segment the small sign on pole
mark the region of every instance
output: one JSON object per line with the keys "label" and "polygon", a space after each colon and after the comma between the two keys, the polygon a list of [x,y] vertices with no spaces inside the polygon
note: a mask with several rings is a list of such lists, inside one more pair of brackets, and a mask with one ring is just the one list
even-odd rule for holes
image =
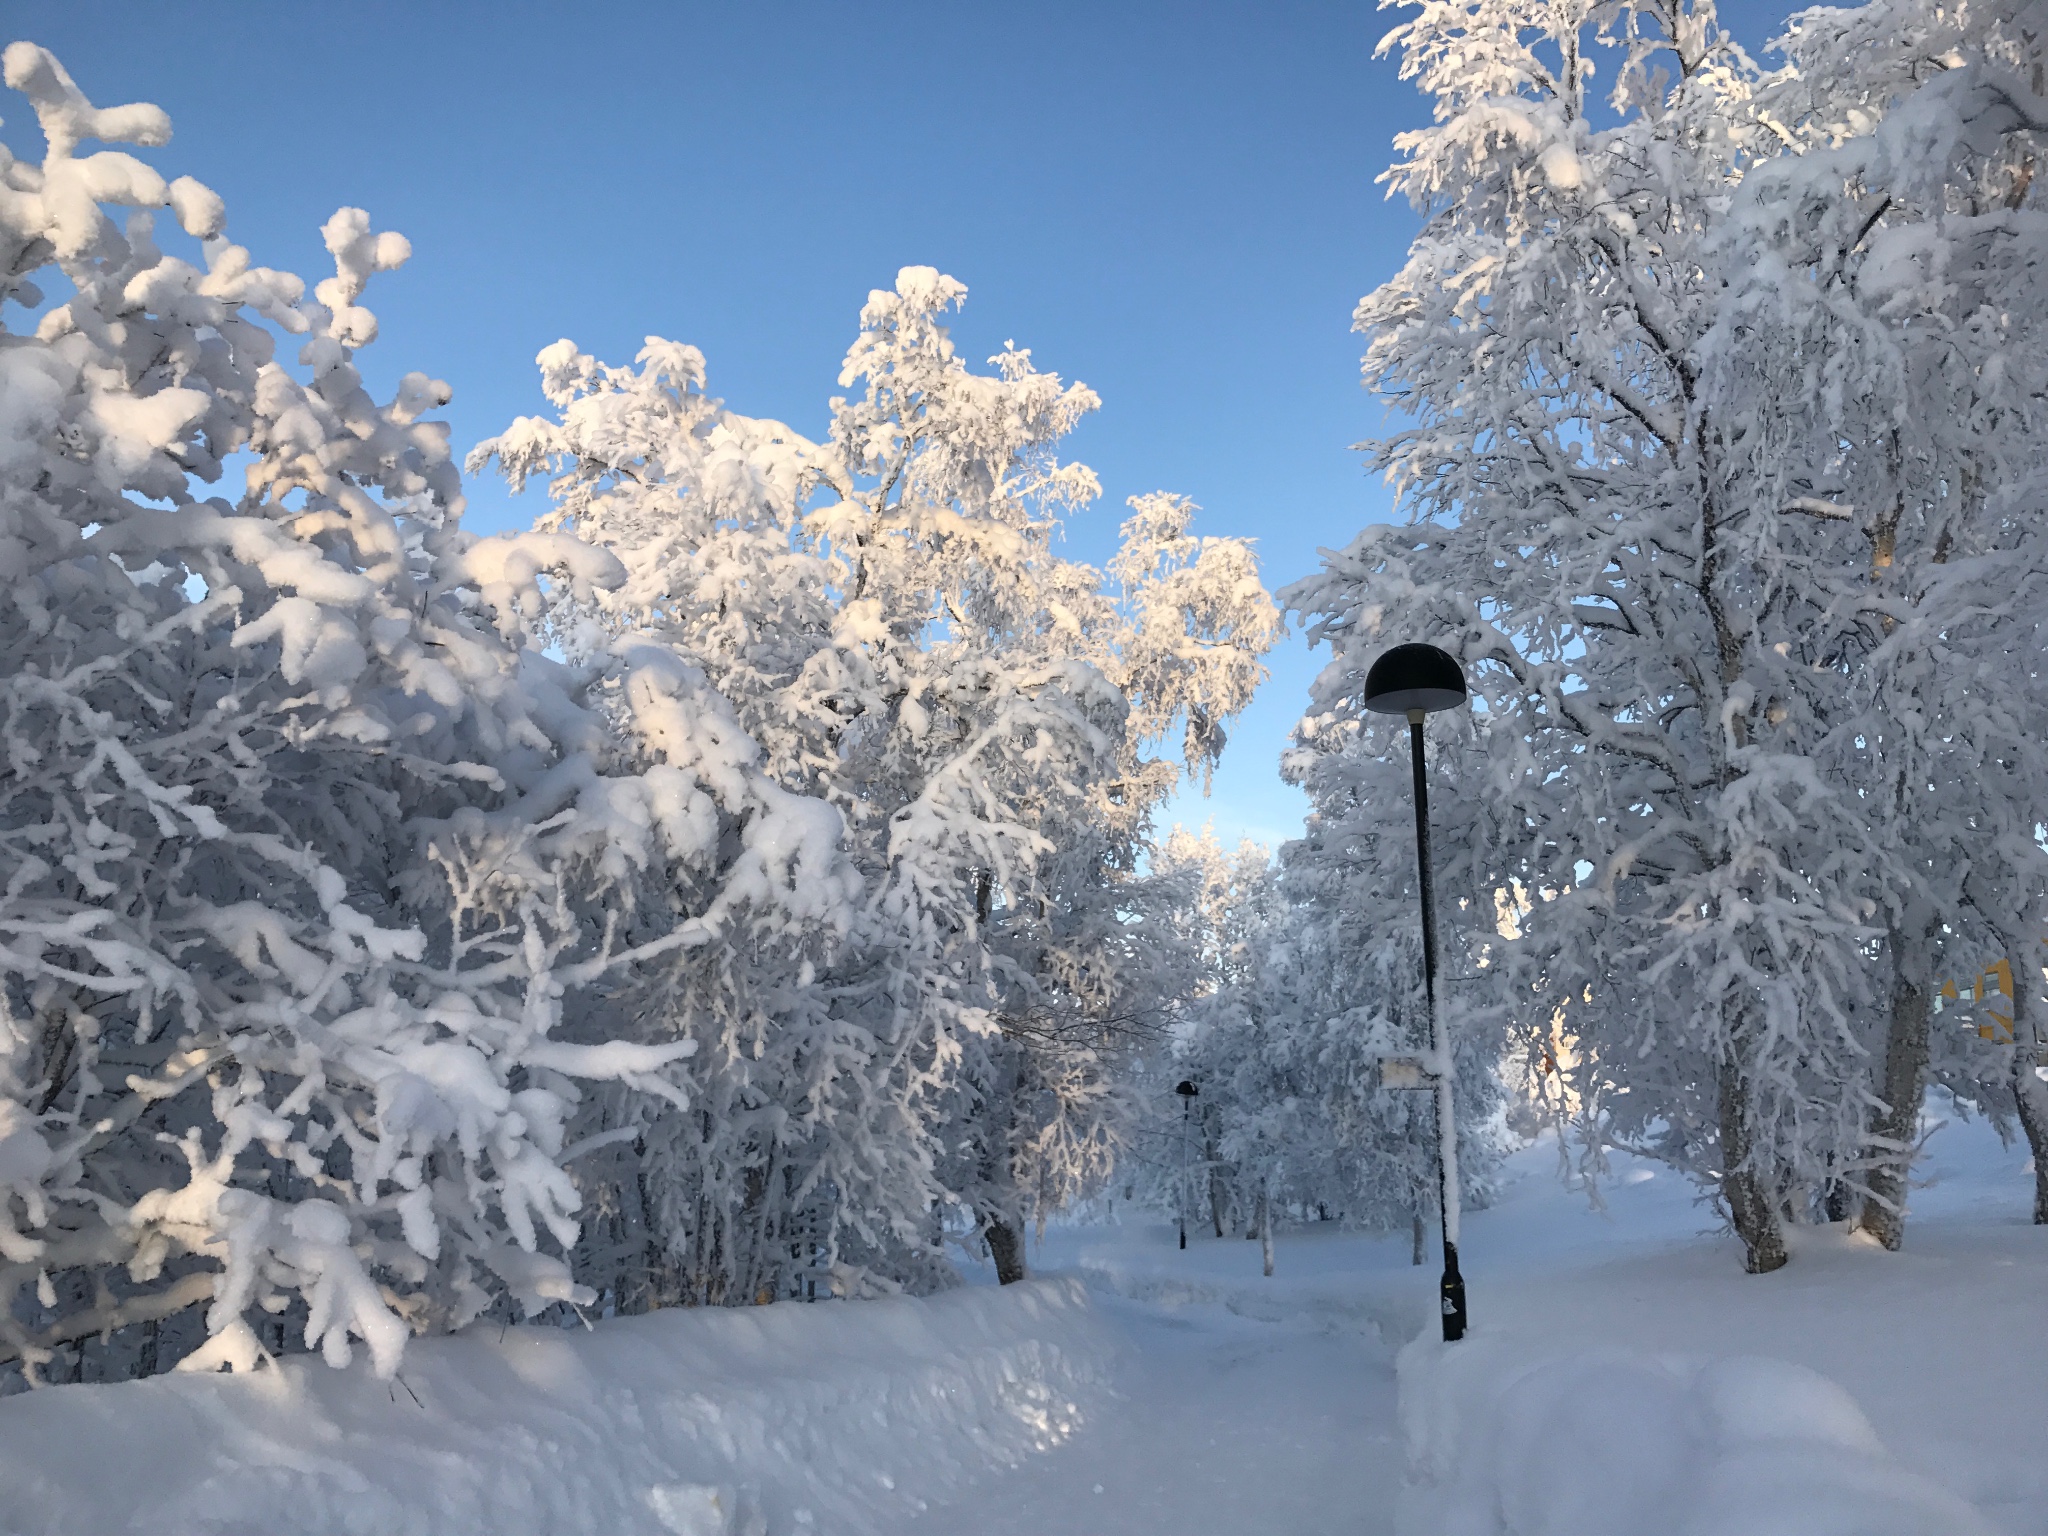
{"label": "small sign on pole", "polygon": [[1392,1090],[1417,1090],[1432,1087],[1435,1079],[1426,1069],[1420,1057],[1385,1057],[1380,1060],[1382,1088]]}

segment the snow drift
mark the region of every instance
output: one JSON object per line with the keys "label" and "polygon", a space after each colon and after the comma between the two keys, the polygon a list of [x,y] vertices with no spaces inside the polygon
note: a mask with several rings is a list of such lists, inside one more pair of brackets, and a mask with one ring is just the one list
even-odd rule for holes
{"label": "snow drift", "polygon": [[788,1304],[745,1310],[675,1310],[602,1322],[592,1332],[490,1327],[412,1344],[397,1382],[299,1357],[249,1376],[174,1375],[113,1386],[56,1387],[0,1402],[0,1530],[11,1536],[105,1536],[144,1529],[156,1536],[309,1536],[373,1532],[380,1536],[567,1536],[585,1531],[613,1536],[769,1536],[882,1532],[994,1466],[1014,1465],[1065,1440],[1094,1412],[1113,1354],[1077,1281],[1049,1280],[914,1300]]}
{"label": "snow drift", "polygon": [[1991,1536],[1994,1527],[1955,1493],[1893,1461],[1851,1394],[1807,1366],[1749,1355],[1708,1360],[1620,1351],[1541,1357],[1503,1336],[1475,1335],[1451,1348],[1426,1335],[1405,1348],[1398,1359],[1401,1416],[1412,1478],[1402,1513],[1403,1536],[1636,1536],[1658,1530],[1677,1536]]}

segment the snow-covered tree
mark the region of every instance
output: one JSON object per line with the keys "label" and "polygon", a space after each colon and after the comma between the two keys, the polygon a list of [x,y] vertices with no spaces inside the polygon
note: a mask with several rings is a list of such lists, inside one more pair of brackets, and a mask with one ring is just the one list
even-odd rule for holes
{"label": "snow-covered tree", "polygon": [[[1286,844],[1276,867],[1264,848],[1247,844],[1229,856],[1209,840],[1179,834],[1160,851],[1163,863],[1190,871],[1201,882],[1205,985],[1152,1074],[1163,1091],[1184,1075],[1198,1085],[1197,1178],[1183,1190],[1177,1156],[1180,1128],[1158,1091],[1146,1186],[1154,1203],[1208,1210],[1219,1236],[1231,1211],[1269,1238],[1274,1214],[1335,1219],[1366,1230],[1415,1229],[1417,1234],[1436,1217],[1436,1133],[1433,1095],[1383,1086],[1381,1062],[1428,1054],[1412,843],[1403,764],[1363,764],[1349,753],[1297,759],[1315,777],[1316,808],[1304,839]],[[1498,1028],[1462,1010],[1455,991],[1450,997],[1462,1199],[1477,1207],[1486,1204],[1501,1151]],[[1454,902],[1447,927],[1462,970],[1470,937],[1489,933]],[[1382,782],[1389,799],[1359,795],[1365,782]]]}
{"label": "snow-covered tree", "polygon": [[[2048,707],[2037,665],[2043,607],[2040,505],[2043,292],[2035,258],[2044,224],[2028,200],[2043,126],[2040,32],[2027,7],[1942,8],[1882,3],[1797,17],[1780,44],[1790,64],[1760,98],[1796,148],[1751,176],[1736,214],[1761,259],[1730,293],[1713,354],[1724,394],[1752,388],[1759,372],[1799,367],[1806,390],[1772,425],[1781,454],[1802,465],[1800,485],[1858,531],[1862,560],[1832,592],[1837,663],[1863,713],[1840,737],[1836,770],[1857,779],[1883,842],[1899,851],[1910,875],[1884,897],[1887,1026],[1863,1221],[1887,1246],[1898,1247],[1919,1100],[1927,1072],[1997,1112],[2013,1101],[2038,1150],[2048,1143],[2048,1103],[2033,1039],[1980,1045],[1975,1033],[1930,1032],[1930,997],[1941,976],[2006,961],[2008,975],[2034,980],[2032,919],[2045,893],[2037,741]],[[2048,1220],[2048,1184],[2037,1183],[2037,1214]]]}
{"label": "snow-covered tree", "polygon": [[[1813,1121],[1841,1112],[1830,1087],[1856,1069],[1852,1011],[1860,978],[1840,942],[1861,916],[1851,894],[1782,850],[1792,836],[1871,869],[1854,815],[1805,762],[1827,684],[1802,641],[1809,563],[1833,527],[1787,507],[1742,420],[1724,422],[1701,391],[1699,353],[1728,260],[1715,249],[1718,211],[1772,136],[1748,105],[1753,70],[1704,11],[1625,10],[1609,23],[1636,42],[1612,103],[1618,124],[1593,125],[1582,40],[1595,8],[1430,4],[1386,40],[1435,101],[1436,125],[1404,136],[1391,182],[1430,216],[1403,272],[1360,304],[1368,382],[1413,419],[1372,451],[1424,529],[1367,530],[1325,573],[1289,594],[1338,653],[1317,687],[1320,712],[1350,714],[1371,656],[1393,638],[1432,637],[1459,654],[1473,680],[1484,769],[1471,774],[1479,798],[1513,799],[1519,818],[1502,818],[1490,886],[1553,890],[1498,966],[1535,1039],[1562,1002],[1606,1075],[1656,1105],[1667,1152],[1715,1172],[1754,1269],[1784,1261],[1777,1229],[1781,1157],[1816,1136],[1854,1143],[1856,1121],[1829,1133]],[[1661,43],[1676,78],[1653,92],[1645,43]],[[1660,998],[1651,1010],[1627,978],[1640,973]],[[1670,1076],[1642,1094],[1640,1062]]]}
{"label": "snow-covered tree", "polygon": [[171,125],[150,105],[96,109],[47,51],[19,42],[5,50],[5,80],[33,104],[46,144],[39,163],[0,150],[0,295],[29,326],[0,333],[0,655],[0,1352],[31,1370],[80,1372],[90,1338],[101,1375],[151,1370],[197,1342],[184,1315],[209,1302],[197,1369],[303,1345],[344,1364],[357,1337],[388,1376],[410,1332],[458,1325],[488,1309],[588,1299],[563,1258],[579,1231],[562,1130],[590,1083],[615,1083],[681,1103],[673,1069],[695,1043],[597,1040],[561,1027],[623,965],[815,911],[839,889],[836,812],[818,803],[797,810],[749,763],[731,714],[663,656],[628,662],[620,676],[647,753],[620,771],[604,719],[581,702],[588,678],[528,643],[544,587],[588,593],[623,578],[614,558],[564,536],[469,537],[445,426],[424,417],[449,390],[417,372],[379,403],[353,361],[377,333],[364,285],[407,259],[407,242],[345,208],[322,231],[336,270],[312,291],[228,241],[222,200],[119,149],[81,153],[84,142],[161,146]]}
{"label": "snow-covered tree", "polygon": [[[1402,274],[1360,304],[1368,381],[1411,419],[1373,450],[1423,530],[1368,530],[1326,573],[1289,594],[1338,652],[1317,688],[1321,711],[1350,715],[1370,657],[1392,638],[1444,638],[1473,673],[1483,769],[1473,775],[1478,802],[1508,802],[1483,888],[1547,892],[1495,969],[1532,1046],[1547,1041],[1562,1008],[1594,1077],[1632,1096],[1626,1116],[1666,1154],[1714,1176],[1755,1269],[1784,1261],[1777,1227],[1788,1168],[1862,1147],[1858,1018],[1869,971],[1857,954],[1882,862],[1849,790],[1818,775],[1811,757],[1837,722],[1837,683],[1815,590],[1839,567],[1847,537],[1824,503],[1786,485],[1802,466],[1776,449],[1774,393],[1717,394],[1712,345],[1723,293],[1755,258],[1722,214],[1749,171],[1783,145],[1752,99],[1757,74],[1704,9],[1481,6],[1428,5],[1386,40],[1436,102],[1436,126],[1404,136],[1390,181],[1430,216]],[[1606,128],[1590,112],[1587,32],[1604,19],[1602,38],[1627,48]]]}
{"label": "snow-covered tree", "polygon": [[[1184,985],[1168,889],[1142,873],[1151,811],[1178,780],[1156,744],[1179,724],[1187,762],[1200,770],[1222,749],[1221,725],[1247,701],[1278,622],[1244,542],[1190,537],[1191,505],[1166,495],[1138,499],[1108,586],[1100,573],[1055,553],[1060,521],[1097,494],[1091,472],[1056,460],[1055,445],[1097,401],[1008,348],[984,376],[961,363],[941,319],[966,290],[930,268],[908,268],[868,300],[823,443],[735,413],[703,393],[704,362],[696,350],[651,339],[634,369],[607,368],[561,342],[539,359],[558,420],[524,419],[475,451],[515,479],[553,472],[550,530],[569,529],[615,553],[628,574],[616,589],[561,595],[547,622],[570,655],[660,644],[732,699],[772,779],[840,809],[864,895],[859,921],[792,985],[785,968],[714,998],[671,997],[641,1017],[717,1044],[696,1059],[700,1099],[748,1113],[687,1118],[692,1156],[655,1180],[675,1193],[660,1241],[692,1248],[693,1273],[729,1264],[734,1251],[785,1253],[797,1225],[832,1254],[849,1233],[883,1279],[928,1279],[944,1210],[959,1209],[990,1239],[1006,1279],[1021,1273],[1021,1225],[1101,1177],[1116,1151],[1116,1093],[1108,1070],[1131,1030],[1146,1031]],[[736,1220],[749,1228],[708,1246],[701,1233]]]}
{"label": "snow-covered tree", "polygon": [[[2032,365],[2008,351],[2041,309],[2023,258],[2033,98],[2013,73],[2027,33],[2003,15],[1808,12],[1787,36],[1791,68],[1766,75],[1725,36],[1708,5],[1548,6],[1428,3],[1386,40],[1436,103],[1436,125],[1404,136],[1390,182],[1428,215],[1404,272],[1360,304],[1368,382],[1408,420],[1372,450],[1412,514],[1409,528],[1372,530],[1290,597],[1337,653],[1317,688],[1317,709],[1343,719],[1374,653],[1393,639],[1436,638],[1461,654],[1477,692],[1470,806],[1493,858],[1477,891],[1513,892],[1518,928],[1488,969],[1533,1068],[1556,1078],[1593,1133],[1692,1168],[1716,1188],[1756,1270],[1784,1262],[1781,1217],[1830,1190],[1865,1192],[1865,1217],[1893,1244],[1927,1056],[1927,1000],[1940,945],[1992,912],[2023,911],[2038,880],[2034,789],[2017,746],[2039,711],[2032,665],[2002,661],[2034,631]],[[1612,44],[1622,65],[1604,107],[1590,97],[1593,44]],[[1995,600],[1980,591],[1995,564],[2008,574]],[[1976,61],[1954,35],[1977,27]]]}

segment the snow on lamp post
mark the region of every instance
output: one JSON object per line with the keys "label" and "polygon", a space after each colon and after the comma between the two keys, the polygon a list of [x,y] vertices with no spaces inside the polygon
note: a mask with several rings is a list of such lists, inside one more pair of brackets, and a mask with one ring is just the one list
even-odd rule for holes
{"label": "snow on lamp post", "polygon": [[1440,1291],[1443,1337],[1448,1342],[1462,1338],[1468,1325],[1465,1292],[1458,1259],[1459,1219],[1459,1183],[1453,1102],[1451,1053],[1435,995],[1437,961],[1424,752],[1424,719],[1428,713],[1461,706],[1467,702],[1468,690],[1459,662],[1445,651],[1426,643],[1399,644],[1381,655],[1367,673],[1363,702],[1368,711],[1406,715],[1409,724],[1416,824],[1426,1000],[1430,1030],[1430,1056],[1425,1073],[1435,1090],[1443,1264]]}
{"label": "snow on lamp post", "polygon": [[1198,1096],[1199,1088],[1190,1080],[1182,1080],[1174,1090],[1183,1100],[1183,1130],[1179,1196],[1177,1202],[1179,1221],[1179,1248],[1184,1251],[1187,1246],[1186,1220],[1189,1117],[1193,1099]]}

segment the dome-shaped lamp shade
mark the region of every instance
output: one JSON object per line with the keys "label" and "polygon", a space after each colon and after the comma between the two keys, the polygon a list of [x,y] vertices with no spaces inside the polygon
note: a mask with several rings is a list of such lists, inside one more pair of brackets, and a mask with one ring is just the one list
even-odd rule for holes
{"label": "dome-shaped lamp shade", "polygon": [[1449,653],[1427,643],[1408,643],[1387,650],[1372,664],[1366,682],[1363,701],[1368,711],[1404,715],[1415,709],[1433,712],[1464,705],[1468,691],[1460,665]]}

